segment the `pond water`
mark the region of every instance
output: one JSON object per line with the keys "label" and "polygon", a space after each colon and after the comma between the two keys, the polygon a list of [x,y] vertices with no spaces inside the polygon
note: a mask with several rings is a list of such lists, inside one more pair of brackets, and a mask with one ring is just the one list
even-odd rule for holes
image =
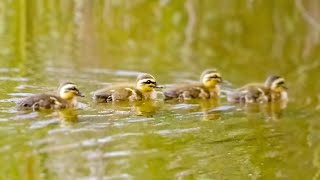
{"label": "pond water", "polygon": [[[71,1],[15,1],[5,0],[0,2],[0,161],[0,179],[276,179],[320,179],[320,87],[318,82],[320,64],[319,43],[320,3],[315,0],[278,1],[274,0],[220,1],[205,0],[200,2],[190,0],[182,1],[161,0],[157,1],[138,0],[130,1],[91,1],[87,0]],[[249,82],[262,81],[270,74],[278,74],[285,77],[288,83],[290,100],[285,109],[279,108],[279,104],[269,104],[264,107],[235,105],[227,103],[224,97],[220,102],[208,101],[197,101],[174,103],[166,103],[160,100],[153,102],[97,104],[91,101],[90,92],[113,83],[134,81],[139,71],[153,74],[160,84],[167,86],[180,82],[197,81],[202,70],[213,67],[218,68],[224,78],[235,88]],[[35,93],[55,91],[60,82],[74,81],[87,96],[80,99],[80,108],[75,110],[47,111],[35,112],[17,110],[14,102],[18,99]]]}

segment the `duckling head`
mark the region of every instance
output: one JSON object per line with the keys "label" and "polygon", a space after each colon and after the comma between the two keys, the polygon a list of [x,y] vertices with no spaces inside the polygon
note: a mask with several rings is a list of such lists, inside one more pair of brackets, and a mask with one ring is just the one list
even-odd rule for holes
{"label": "duckling head", "polygon": [[152,75],[145,73],[138,75],[136,82],[137,89],[138,89],[142,92],[151,92],[156,88],[162,88],[162,87],[157,85],[157,83],[155,79]]}
{"label": "duckling head", "polygon": [[285,79],[283,77],[279,76],[272,75],[268,77],[265,82],[265,86],[271,90],[271,91],[281,93],[281,92],[285,92],[288,89],[285,83]]}
{"label": "duckling head", "polygon": [[67,83],[62,83],[59,88],[59,94],[61,98],[66,100],[70,100],[74,98],[76,96],[84,97],[84,96],[79,90],[75,84],[70,82],[65,82]]}
{"label": "duckling head", "polygon": [[219,72],[215,69],[209,69],[207,70],[206,70],[202,73],[200,77],[200,81],[202,82],[205,87],[210,88],[215,88],[217,84],[219,84],[223,81],[221,76]]}

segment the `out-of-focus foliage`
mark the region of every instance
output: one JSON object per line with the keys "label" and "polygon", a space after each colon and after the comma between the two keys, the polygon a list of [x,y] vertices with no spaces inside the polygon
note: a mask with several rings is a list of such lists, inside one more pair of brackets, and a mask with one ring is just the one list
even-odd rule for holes
{"label": "out-of-focus foliage", "polygon": [[258,79],[264,79],[266,74],[275,73],[283,74],[303,88],[313,89],[312,94],[318,90],[310,80],[319,67],[320,15],[320,3],[316,0],[278,0],[234,0],[220,1],[204,0],[200,1],[190,0],[161,0],[157,1],[141,0],[124,1],[120,0],[77,0],[71,1],[57,0],[53,1],[25,0],[14,1],[4,0],[0,3],[0,56],[4,64],[9,64],[35,61],[39,63],[43,61],[59,61],[64,65],[88,64],[123,69],[150,70],[144,67],[153,67],[157,72],[177,70],[194,70],[199,71],[209,65],[217,67],[225,73],[227,78],[233,78],[235,82],[243,82],[244,79],[235,77],[243,77],[241,69],[250,69],[245,76],[254,76]]}

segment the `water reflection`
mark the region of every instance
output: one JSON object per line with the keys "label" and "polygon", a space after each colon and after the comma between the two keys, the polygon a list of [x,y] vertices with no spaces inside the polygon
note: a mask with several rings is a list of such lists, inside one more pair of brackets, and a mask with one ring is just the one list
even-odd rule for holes
{"label": "water reflection", "polygon": [[281,119],[282,115],[285,110],[287,106],[288,101],[274,101],[276,102],[260,103],[242,103],[238,105],[240,109],[241,109],[245,112],[246,116],[250,119],[254,119],[258,117],[262,117],[265,121],[277,121]]}
{"label": "water reflection", "polygon": [[281,119],[286,108],[288,103],[287,101],[277,101],[275,102],[271,102],[266,105],[264,112],[267,120],[272,121],[277,121]]}
{"label": "water reflection", "polygon": [[202,120],[217,120],[221,118],[221,110],[215,109],[216,108],[220,105],[220,100],[218,99],[205,99],[207,100],[203,100],[199,101],[200,106],[200,110],[203,114]]}
{"label": "water reflection", "polygon": [[159,110],[160,107],[159,102],[152,100],[147,100],[145,101],[139,101],[133,102],[136,113],[136,115],[148,117],[152,117],[156,114],[157,110]]}
{"label": "water reflection", "polygon": [[180,115],[185,115],[185,117],[189,116],[193,116],[197,118],[197,119],[206,120],[217,120],[221,118],[221,113],[228,110],[228,108],[221,107],[220,100],[218,99],[212,98],[214,99],[202,99],[182,100],[184,101],[178,100],[166,100],[164,109],[168,109]]}
{"label": "water reflection", "polygon": [[62,122],[67,123],[73,123],[78,122],[78,113],[79,115],[78,111],[80,111],[75,109],[69,108],[65,109],[60,109],[58,112],[59,118]]}

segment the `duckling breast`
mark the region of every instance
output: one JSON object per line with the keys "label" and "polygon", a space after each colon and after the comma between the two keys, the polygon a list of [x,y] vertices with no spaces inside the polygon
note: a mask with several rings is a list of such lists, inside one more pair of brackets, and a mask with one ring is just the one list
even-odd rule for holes
{"label": "duckling breast", "polygon": [[142,93],[142,95],[143,99],[148,100],[155,100],[157,97],[157,92],[155,90],[151,90],[153,91],[147,92]]}

